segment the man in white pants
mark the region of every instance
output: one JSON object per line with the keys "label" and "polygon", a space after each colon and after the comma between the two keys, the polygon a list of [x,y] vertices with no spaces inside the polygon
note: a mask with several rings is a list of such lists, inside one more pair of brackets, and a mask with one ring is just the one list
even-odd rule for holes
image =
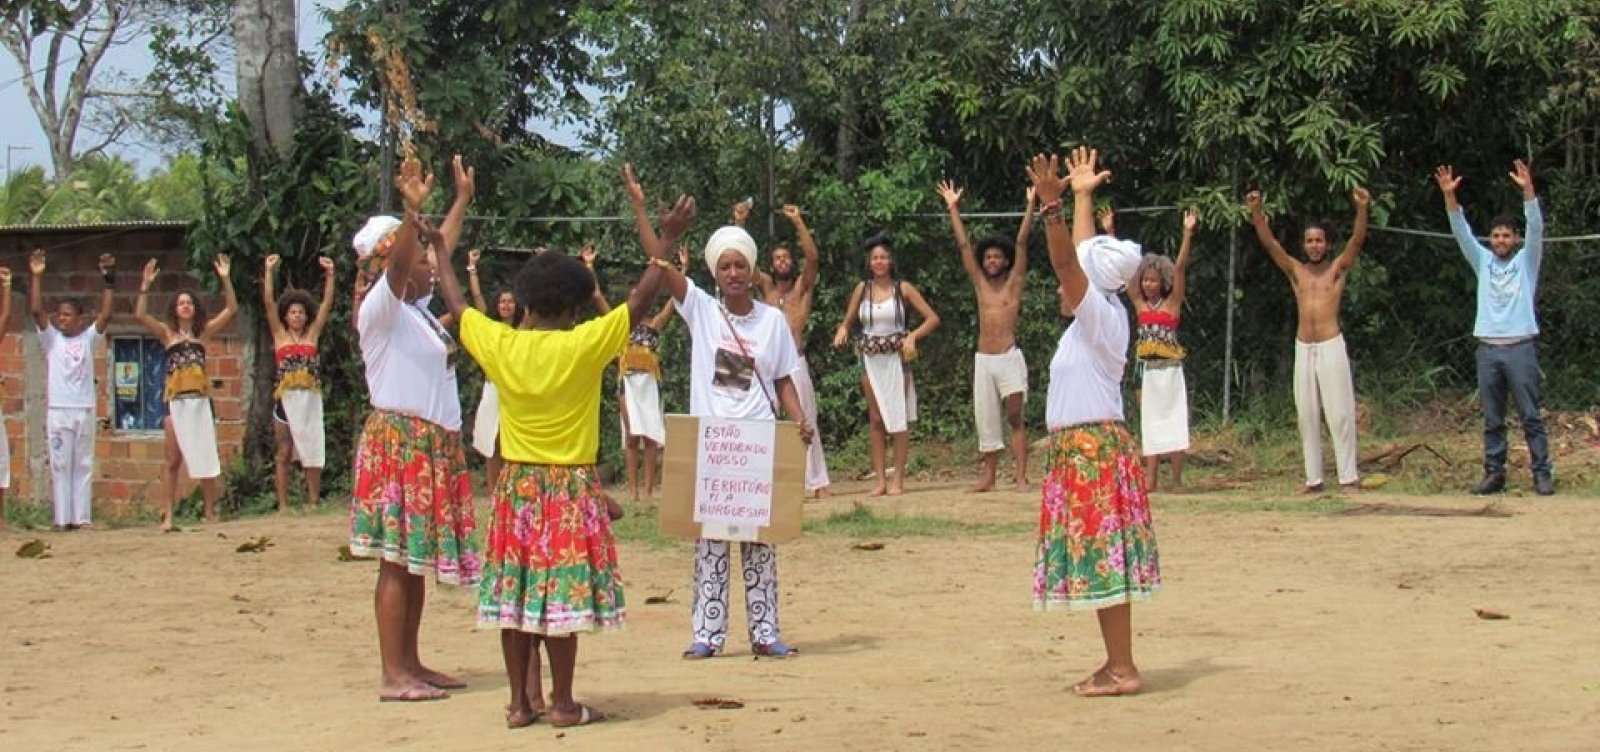
{"label": "man in white pants", "polygon": [[47,368],[47,405],[46,436],[51,472],[55,530],[70,530],[91,525],[91,503],[96,401],[93,358],[111,317],[115,258],[107,254],[100,255],[99,266],[104,284],[96,317],[88,327],[79,300],[65,299],[57,302],[53,321],[46,314],[41,295],[41,278],[46,270],[45,252],[36,249],[30,258],[30,305]]}
{"label": "man in white pants", "polygon": [[1333,440],[1339,483],[1345,492],[1355,492],[1359,486],[1356,404],[1350,368],[1338,316],[1348,276],[1359,256],[1367,231],[1369,192],[1360,186],[1351,192],[1356,211],[1352,233],[1341,255],[1330,259],[1328,222],[1309,223],[1303,231],[1302,244],[1307,260],[1302,262],[1289,256],[1274,235],[1263,210],[1261,191],[1251,191],[1245,198],[1259,240],[1279,268],[1288,276],[1297,301],[1298,323],[1294,373],[1294,391],[1306,476],[1304,493],[1318,493],[1324,489],[1320,416],[1324,414]]}
{"label": "man in white pants", "polygon": [[958,208],[962,192],[949,181],[942,181],[936,190],[945,201],[964,268],[975,289],[978,303],[979,342],[974,359],[974,413],[982,462],[980,478],[970,491],[985,492],[994,486],[1000,452],[1005,448],[1007,428],[1013,457],[1015,489],[1028,490],[1027,462],[1028,444],[1023,412],[1027,386],[1027,366],[1022,352],[1016,345],[1016,324],[1024,294],[1028,260],[1027,249],[1033,211],[1033,188],[1028,188],[1024,215],[1014,244],[1002,235],[981,239],[976,250],[969,240]]}

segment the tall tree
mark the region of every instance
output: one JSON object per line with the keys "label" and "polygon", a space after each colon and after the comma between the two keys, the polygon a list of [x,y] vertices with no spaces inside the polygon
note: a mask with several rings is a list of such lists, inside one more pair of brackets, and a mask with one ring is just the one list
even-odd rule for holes
{"label": "tall tree", "polygon": [[263,152],[268,150],[280,157],[287,157],[293,144],[296,120],[301,107],[303,86],[299,65],[295,0],[234,0],[233,27],[236,54],[237,96],[240,108],[250,123],[256,148]]}

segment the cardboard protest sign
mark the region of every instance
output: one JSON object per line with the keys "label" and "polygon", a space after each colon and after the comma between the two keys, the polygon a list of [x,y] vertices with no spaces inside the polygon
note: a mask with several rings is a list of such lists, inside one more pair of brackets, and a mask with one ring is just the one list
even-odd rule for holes
{"label": "cardboard protest sign", "polygon": [[796,424],[790,421],[746,420],[668,415],[659,523],[662,534],[685,539],[707,538],[720,540],[780,543],[800,537],[804,491],[805,448]]}

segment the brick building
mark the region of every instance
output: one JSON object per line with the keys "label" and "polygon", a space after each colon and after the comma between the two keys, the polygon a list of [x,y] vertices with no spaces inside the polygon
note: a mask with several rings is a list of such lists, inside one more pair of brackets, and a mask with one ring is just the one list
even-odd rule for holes
{"label": "brick building", "polygon": [[[113,315],[94,361],[99,429],[95,442],[94,515],[97,520],[127,515],[140,507],[158,511],[165,491],[162,387],[165,373],[162,345],[131,317],[143,266],[149,258],[158,258],[163,274],[150,291],[150,313],[163,319],[171,296],[184,287],[201,291],[207,310],[214,314],[223,308],[222,297],[185,270],[189,259],[186,222],[132,222],[79,225],[0,226],[0,264],[13,272],[11,316],[0,339],[0,408],[11,451],[12,485],[7,497],[50,503],[50,479],[44,435],[46,406],[44,360],[28,305],[28,257],[34,248],[44,248],[49,257],[41,294],[48,315],[62,297],[78,297],[90,319],[96,314],[102,283],[97,267],[98,255],[108,252],[118,259]],[[208,372],[211,377],[220,453],[224,468],[241,451],[253,359],[247,339],[240,338],[252,325],[241,312],[208,350]],[[186,494],[195,484],[180,474],[181,491]],[[238,289],[241,298],[257,291]]]}

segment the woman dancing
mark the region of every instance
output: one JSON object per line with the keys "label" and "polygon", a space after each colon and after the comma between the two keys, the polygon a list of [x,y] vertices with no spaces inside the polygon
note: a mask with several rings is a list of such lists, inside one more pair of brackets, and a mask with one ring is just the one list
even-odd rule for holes
{"label": "woman dancing", "polygon": [[273,338],[276,367],[274,391],[275,487],[279,513],[287,512],[288,479],[291,462],[297,457],[304,472],[307,490],[304,508],[309,513],[320,504],[321,476],[325,458],[325,434],[317,341],[332,312],[335,290],[335,268],[332,258],[319,257],[318,262],[325,275],[322,298],[312,317],[313,301],[308,292],[293,288],[281,297],[276,296],[275,277],[282,260],[278,253],[266,257],[263,278],[263,297],[269,328]]}

